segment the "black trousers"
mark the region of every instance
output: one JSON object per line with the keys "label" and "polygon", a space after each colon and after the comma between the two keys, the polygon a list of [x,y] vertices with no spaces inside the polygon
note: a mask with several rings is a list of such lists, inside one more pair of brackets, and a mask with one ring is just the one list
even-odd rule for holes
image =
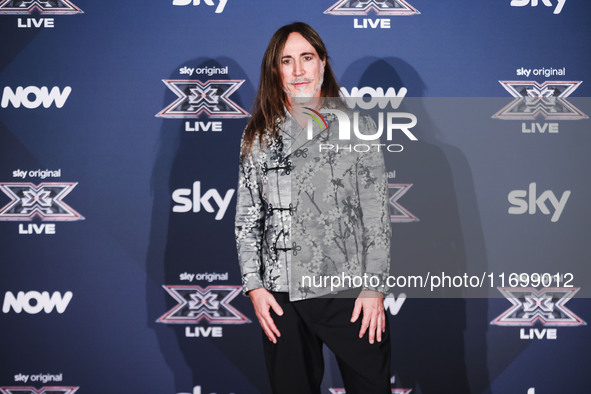
{"label": "black trousers", "polygon": [[386,318],[386,331],[382,336],[382,341],[370,345],[367,332],[363,338],[359,338],[362,316],[354,323],[349,323],[356,298],[319,298],[290,302],[288,293],[272,293],[284,312],[283,316],[278,316],[271,310],[272,317],[281,334],[276,344],[271,343],[263,332],[263,340],[266,364],[274,394],[320,394],[320,387],[324,371],[324,365],[322,349],[324,343],[335,354],[347,394],[390,394],[390,358],[391,348],[388,322]]}

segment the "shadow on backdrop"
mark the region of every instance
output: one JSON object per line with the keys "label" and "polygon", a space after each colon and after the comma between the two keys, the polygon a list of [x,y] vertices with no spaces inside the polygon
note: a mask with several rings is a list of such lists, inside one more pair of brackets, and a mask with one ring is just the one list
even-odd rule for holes
{"label": "shadow on backdrop", "polygon": [[[162,287],[162,285],[198,285],[204,289],[208,286],[232,286],[241,285],[234,238],[235,195],[233,196],[222,219],[215,220],[216,213],[207,212],[198,198],[191,196],[194,204],[201,204],[201,210],[183,213],[173,212],[172,207],[177,204],[172,199],[173,191],[180,188],[192,189],[193,182],[200,181],[201,197],[210,189],[216,189],[223,198],[230,189],[235,190],[237,185],[239,146],[246,119],[216,119],[202,114],[197,117],[174,119],[163,118],[160,142],[152,175],[153,204],[150,243],[146,265],[149,281],[147,285],[148,327],[156,333],[164,357],[175,377],[176,392],[190,392],[194,386],[202,386],[206,392],[269,392],[262,351],[260,329],[252,311],[250,300],[240,294],[229,303],[252,322],[244,324],[221,324],[202,319],[195,324],[170,324],[156,323],[157,319],[178,304]],[[248,103],[254,95],[253,88],[239,64],[228,58],[207,59],[197,58],[184,63],[177,68],[228,67],[228,75],[180,75],[176,69],[169,79],[181,80],[198,79],[202,81],[231,79],[246,81],[229,98],[246,111],[250,110]],[[222,132],[202,131],[185,131],[185,122],[213,122],[222,120]],[[191,282],[179,278],[184,273],[227,273],[228,280],[199,281],[195,279]],[[186,337],[186,326],[191,330],[202,326],[201,334],[207,332],[208,327],[221,327],[223,337]],[[162,109],[178,98],[167,88]],[[212,206],[217,207],[212,198]]]}
{"label": "shadow on backdrop", "polygon": [[[404,145],[403,153],[384,153],[386,169],[390,173],[389,184],[413,184],[397,202],[419,219],[417,221],[401,220],[392,222],[391,275],[410,275],[426,271],[454,274],[464,273],[467,269],[485,271],[487,267],[484,241],[470,168],[465,156],[459,149],[446,143],[436,119],[432,119],[416,98],[411,110],[403,99],[400,108],[394,111],[414,113],[418,119],[417,126],[411,129],[419,141],[411,141],[402,134],[393,137],[393,142]],[[397,315],[391,317],[392,351],[392,373],[396,378],[395,387],[413,389],[413,393],[483,393],[488,387],[486,335],[488,324],[486,299],[462,299],[457,292],[446,290],[432,294],[431,298],[407,298]],[[350,91],[352,87],[381,87],[385,93],[390,86],[397,92],[403,87],[411,87],[406,97],[424,97],[427,87],[413,67],[397,57],[383,58],[367,57],[357,60],[346,71],[340,83]],[[471,262],[467,262],[466,251],[467,243],[472,251]],[[400,297],[401,290],[391,289],[395,296]],[[393,111],[389,106],[383,111]]]}

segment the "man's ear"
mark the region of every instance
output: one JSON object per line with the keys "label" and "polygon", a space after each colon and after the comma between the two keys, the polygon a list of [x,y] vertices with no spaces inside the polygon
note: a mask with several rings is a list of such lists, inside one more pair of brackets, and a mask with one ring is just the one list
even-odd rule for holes
{"label": "man's ear", "polygon": [[323,69],[325,67],[326,63],[326,59],[325,57],[322,61]]}

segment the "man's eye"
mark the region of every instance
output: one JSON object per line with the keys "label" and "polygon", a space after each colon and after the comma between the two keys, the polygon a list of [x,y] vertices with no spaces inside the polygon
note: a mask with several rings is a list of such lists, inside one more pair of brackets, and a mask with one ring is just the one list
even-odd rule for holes
{"label": "man's eye", "polygon": [[309,61],[310,61],[314,58],[311,56],[306,56],[305,55],[304,60]]}
{"label": "man's eye", "polygon": [[282,64],[286,65],[290,63],[290,59],[284,59],[283,61],[282,59]]}

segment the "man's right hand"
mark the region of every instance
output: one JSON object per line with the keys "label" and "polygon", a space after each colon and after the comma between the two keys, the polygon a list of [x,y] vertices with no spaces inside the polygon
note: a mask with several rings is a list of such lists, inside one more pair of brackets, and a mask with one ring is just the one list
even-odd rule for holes
{"label": "man's right hand", "polygon": [[279,316],[283,316],[283,310],[270,292],[263,288],[258,288],[250,291],[248,294],[253,304],[255,311],[255,313],[263,330],[271,342],[277,343],[276,337],[281,337],[280,333],[273,320],[270,313],[270,307]]}

